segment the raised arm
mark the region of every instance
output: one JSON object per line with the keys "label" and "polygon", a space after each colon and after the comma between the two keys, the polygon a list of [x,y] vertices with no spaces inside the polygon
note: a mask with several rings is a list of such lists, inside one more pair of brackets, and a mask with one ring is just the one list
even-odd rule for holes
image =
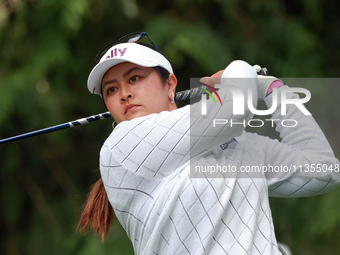
{"label": "raised arm", "polygon": [[[270,195],[280,197],[290,197],[307,196],[319,194],[327,192],[338,186],[340,182],[340,164],[338,160],[334,155],[332,150],[325,136],[313,117],[302,112],[303,108],[300,109],[292,104],[287,105],[287,115],[281,115],[282,104],[281,99],[281,94],[286,92],[290,89],[286,86],[278,88],[278,106],[271,116],[276,125],[276,131],[280,133],[281,141],[267,139],[266,149],[267,149],[266,165],[277,166],[289,171],[269,172],[265,173],[268,181]],[[269,107],[273,104],[273,93],[265,98],[265,104]],[[299,96],[296,94],[287,92],[287,99],[299,100]],[[294,127],[284,127],[284,121],[291,126],[297,125]]]}

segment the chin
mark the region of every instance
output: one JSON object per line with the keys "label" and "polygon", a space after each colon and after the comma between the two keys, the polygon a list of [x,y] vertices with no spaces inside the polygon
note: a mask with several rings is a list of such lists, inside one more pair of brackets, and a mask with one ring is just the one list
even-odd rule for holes
{"label": "chin", "polygon": [[150,114],[143,113],[137,112],[139,113],[135,113],[127,114],[127,115],[125,119],[126,120],[131,120],[138,117],[142,117]]}

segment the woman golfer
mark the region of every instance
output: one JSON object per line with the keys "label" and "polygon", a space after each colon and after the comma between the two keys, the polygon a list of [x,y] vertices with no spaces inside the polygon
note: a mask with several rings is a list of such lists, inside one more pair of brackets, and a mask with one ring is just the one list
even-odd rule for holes
{"label": "woman golfer", "polygon": [[[273,77],[259,77],[253,67],[242,61],[234,61],[223,70],[201,81],[209,85],[220,84],[218,92],[222,104],[216,106],[212,99],[206,99],[206,114],[202,114],[200,102],[180,108],[175,104],[176,77],[169,62],[145,33],[127,35],[117,43],[103,49],[97,57],[98,63],[93,69],[88,79],[88,88],[92,94],[100,94],[117,125],[102,147],[100,154],[100,166],[101,178],[92,189],[78,227],[85,231],[90,227],[105,238],[114,212],[132,242],[135,254],[236,254],[286,254],[277,243],[269,203],[269,196],[286,197],[308,196],[329,191],[339,184],[339,171],[326,171],[331,168],[339,170],[339,162],[335,157],[324,135],[312,117],[305,114],[293,104],[287,104],[286,115],[281,115],[280,95],[283,89],[281,81]],[[272,120],[281,136],[281,141],[251,133],[244,132],[244,124],[253,118],[247,102],[251,100],[255,106],[258,98],[263,99],[269,108],[273,104],[273,87],[279,105],[272,114]],[[234,114],[232,90],[245,98],[242,114]],[[274,166],[291,166],[290,171],[241,171],[255,166],[260,168]],[[282,120],[296,119],[299,124],[295,128],[283,127]],[[319,164],[329,167],[324,171],[309,171],[311,164]],[[212,125],[215,119],[227,120],[225,125]],[[286,97],[293,100],[299,98],[297,94],[287,93]],[[148,39],[150,46],[139,41],[144,37]],[[233,171],[217,171],[232,166]]]}

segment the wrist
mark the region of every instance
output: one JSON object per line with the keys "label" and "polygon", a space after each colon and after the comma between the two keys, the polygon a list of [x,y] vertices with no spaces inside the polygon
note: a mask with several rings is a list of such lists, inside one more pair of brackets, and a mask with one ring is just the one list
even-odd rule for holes
{"label": "wrist", "polygon": [[268,96],[271,92],[272,94],[273,88],[278,88],[284,86],[283,82],[280,80],[276,80],[272,82],[267,92],[266,96]]}

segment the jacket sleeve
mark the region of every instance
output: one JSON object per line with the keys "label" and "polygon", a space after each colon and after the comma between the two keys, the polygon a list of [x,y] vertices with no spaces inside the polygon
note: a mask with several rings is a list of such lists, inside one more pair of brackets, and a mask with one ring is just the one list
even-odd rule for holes
{"label": "jacket sleeve", "polygon": [[[273,172],[270,171],[266,172],[266,176],[269,188],[269,195],[279,197],[291,197],[308,196],[325,193],[333,189],[339,185],[340,181],[340,164],[338,160],[335,156],[325,136],[316,122],[311,115],[306,115],[293,104],[288,104],[286,116],[281,114],[282,105],[280,101],[282,91],[289,89],[286,85],[278,90],[278,98],[279,100],[277,109],[272,113],[272,120],[276,125],[276,130],[280,135],[281,141],[268,139],[266,146],[265,166],[276,166],[279,171]],[[287,93],[287,99],[299,99],[299,95],[292,93]],[[265,100],[268,107],[272,105],[273,95],[269,95]]]}
{"label": "jacket sleeve", "polygon": [[[229,124],[213,126],[213,119],[221,119],[228,120],[232,118],[236,121],[245,119],[250,120],[252,116],[245,102],[244,115],[233,116],[233,98],[226,85],[217,91],[222,101],[222,106],[217,105],[210,99],[207,100],[207,115],[201,115],[201,102],[168,112],[167,111],[138,118],[120,123],[111,134],[102,147],[100,161],[102,175],[108,172],[106,169],[123,168],[142,175],[146,178],[162,178],[173,173],[178,168],[185,164],[191,158],[198,157],[221,143],[241,134],[244,128],[242,125],[234,125],[232,128]],[[236,77],[248,79],[232,79],[232,85],[242,89],[246,95],[248,90],[252,90],[256,98],[257,75],[254,69],[248,64],[242,61],[234,61],[224,70],[223,78],[234,78]]]}

